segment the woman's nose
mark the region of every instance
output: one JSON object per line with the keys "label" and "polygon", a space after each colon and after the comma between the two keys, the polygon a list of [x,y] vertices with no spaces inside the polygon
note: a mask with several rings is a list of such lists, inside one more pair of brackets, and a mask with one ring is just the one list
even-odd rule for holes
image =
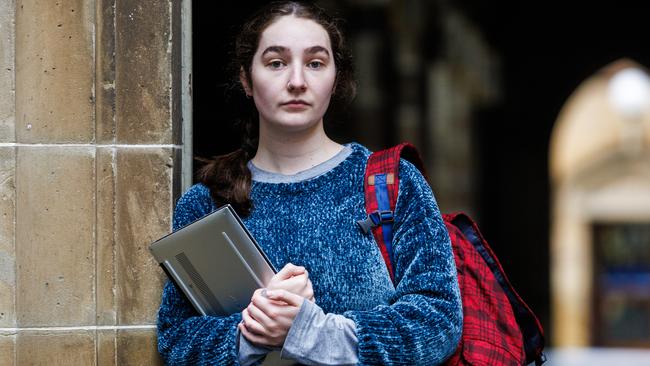
{"label": "woman's nose", "polygon": [[289,80],[287,85],[287,89],[291,92],[301,92],[306,90],[306,84],[305,79],[303,74],[302,65],[293,66],[291,72]]}

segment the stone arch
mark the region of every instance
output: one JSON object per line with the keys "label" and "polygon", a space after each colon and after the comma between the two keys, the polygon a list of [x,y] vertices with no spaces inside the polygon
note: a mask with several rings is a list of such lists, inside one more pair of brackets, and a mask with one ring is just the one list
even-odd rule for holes
{"label": "stone arch", "polygon": [[[552,309],[553,345],[558,347],[594,345],[594,311],[595,271],[594,267],[593,232],[594,224],[599,222],[620,223],[650,223],[650,113],[642,114],[632,127],[629,121],[617,112],[608,99],[608,85],[613,76],[619,71],[629,68],[646,69],[634,61],[623,59],[608,65],[582,83],[569,98],[560,112],[551,136],[549,158],[552,196],[550,257]],[[637,140],[640,148],[631,149],[630,137]],[[629,128],[635,128],[631,136]]]}

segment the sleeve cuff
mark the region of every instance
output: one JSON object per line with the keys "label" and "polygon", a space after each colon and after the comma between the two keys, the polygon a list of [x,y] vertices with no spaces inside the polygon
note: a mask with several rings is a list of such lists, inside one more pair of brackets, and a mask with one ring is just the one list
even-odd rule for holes
{"label": "sleeve cuff", "polygon": [[238,329],[237,331],[238,355],[240,366],[248,366],[253,364],[267,355],[272,349],[265,347],[256,345],[246,339],[241,332]]}
{"label": "sleeve cuff", "polygon": [[355,322],[339,314],[325,314],[319,306],[309,301],[304,301],[298,314],[294,320],[285,340],[281,355],[283,359],[291,359],[307,365],[354,365],[358,363],[357,348],[358,341],[356,337]]}

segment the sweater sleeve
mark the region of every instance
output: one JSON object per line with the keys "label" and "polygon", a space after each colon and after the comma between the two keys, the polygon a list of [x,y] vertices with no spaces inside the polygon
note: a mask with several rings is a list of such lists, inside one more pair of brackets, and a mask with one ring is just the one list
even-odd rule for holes
{"label": "sweater sleeve", "polygon": [[439,365],[455,351],[462,332],[462,307],[454,259],[448,234],[430,188],[418,170],[410,163],[403,160],[400,164],[400,187],[395,212],[393,247],[396,288],[390,305],[380,305],[369,311],[348,311],[344,315],[355,321],[358,341],[359,364],[412,365]]}
{"label": "sweater sleeve", "polygon": [[[241,314],[238,313],[223,317],[217,316],[200,316],[183,294],[172,281],[168,281],[163,291],[161,304],[159,309],[157,326],[158,330],[158,350],[167,365],[205,365],[209,364],[228,365],[238,365],[237,334],[237,325],[241,320]],[[200,185],[196,185],[186,192],[179,201],[174,212],[173,227],[174,231],[213,211],[212,201],[206,187]]]}

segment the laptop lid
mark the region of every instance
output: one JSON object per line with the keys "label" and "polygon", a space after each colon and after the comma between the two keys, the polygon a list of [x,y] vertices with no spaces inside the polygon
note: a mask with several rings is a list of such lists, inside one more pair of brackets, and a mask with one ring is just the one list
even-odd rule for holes
{"label": "laptop lid", "polygon": [[203,315],[229,315],[243,310],[249,303],[254,291],[268,284],[273,275],[277,272],[236,213],[230,205],[226,205],[212,213],[152,243],[149,248],[153,255],[167,274],[185,294],[198,312]]}

